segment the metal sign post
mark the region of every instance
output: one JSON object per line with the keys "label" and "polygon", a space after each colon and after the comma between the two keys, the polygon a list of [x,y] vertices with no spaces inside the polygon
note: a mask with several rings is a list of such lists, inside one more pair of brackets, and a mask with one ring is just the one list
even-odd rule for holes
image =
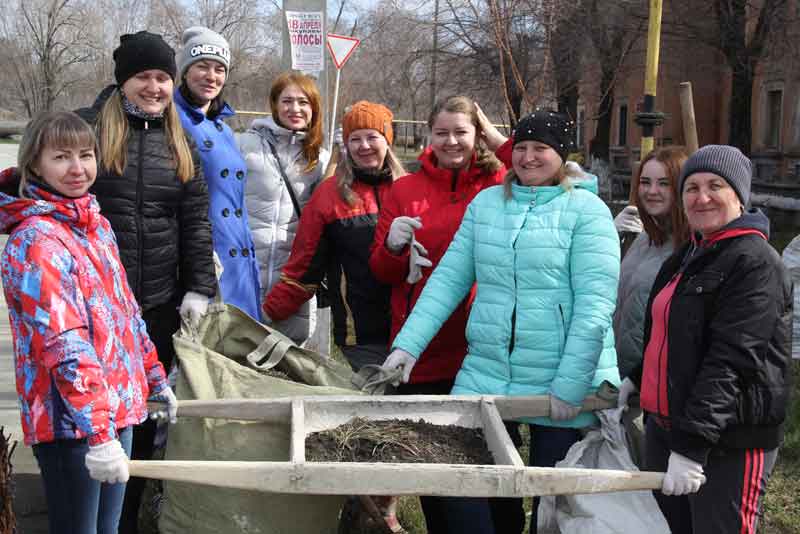
{"label": "metal sign post", "polygon": [[351,55],[360,42],[360,40],[352,37],[338,35],[329,33],[326,40],[327,46],[336,67],[336,76],[332,109],[330,117],[330,134],[328,140],[328,149],[332,150],[336,119],[340,81],[341,68]]}

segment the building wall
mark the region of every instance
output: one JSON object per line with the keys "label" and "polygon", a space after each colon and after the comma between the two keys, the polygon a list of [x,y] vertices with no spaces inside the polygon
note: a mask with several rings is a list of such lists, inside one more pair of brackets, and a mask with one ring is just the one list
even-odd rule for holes
{"label": "building wall", "polygon": [[[655,129],[655,146],[685,143],[681,116],[679,84],[685,81],[692,83],[698,140],[700,145],[728,143],[728,137],[731,82],[730,71],[722,55],[710,47],[692,41],[669,30],[670,23],[674,23],[668,2],[664,8],[656,103],[656,109],[666,114],[664,123]],[[756,167],[756,176],[765,181],[790,180],[800,182],[800,59],[797,53],[788,53],[788,49],[771,54],[759,67],[753,86],[752,115],[752,157]],[[615,168],[623,172],[626,165],[630,168],[639,158],[641,128],[633,121],[643,99],[646,55],[646,37],[642,36],[629,54],[620,69],[616,84],[611,136],[611,157]],[[582,148],[586,154],[596,126],[595,116],[599,97],[599,69],[590,65],[585,69],[579,92],[579,112],[584,109],[587,119],[583,125]],[[781,92],[781,109],[778,115],[778,144],[774,143],[776,133],[769,134],[770,120],[775,121],[774,107],[770,116],[770,101],[774,103],[776,91]],[[620,109],[627,105],[627,133],[625,145],[619,145]],[[789,27],[789,42],[800,43],[800,24]]]}

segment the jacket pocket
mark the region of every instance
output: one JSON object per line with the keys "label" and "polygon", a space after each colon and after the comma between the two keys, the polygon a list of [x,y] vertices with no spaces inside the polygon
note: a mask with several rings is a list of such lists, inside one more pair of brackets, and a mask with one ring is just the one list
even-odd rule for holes
{"label": "jacket pocket", "polygon": [[565,317],[563,307],[561,304],[555,305],[555,316],[559,337],[559,341],[560,345],[559,348],[562,353],[566,343],[567,331]]}
{"label": "jacket pocket", "polygon": [[725,279],[724,273],[714,270],[703,271],[691,276],[682,287],[680,293],[684,295],[695,295],[699,296],[712,294],[717,292]]}
{"label": "jacket pocket", "polygon": [[749,385],[741,394],[737,403],[737,414],[740,423],[746,425],[776,425],[782,423],[786,417],[786,409],[789,399],[789,390],[785,387],[768,387],[761,385]]}

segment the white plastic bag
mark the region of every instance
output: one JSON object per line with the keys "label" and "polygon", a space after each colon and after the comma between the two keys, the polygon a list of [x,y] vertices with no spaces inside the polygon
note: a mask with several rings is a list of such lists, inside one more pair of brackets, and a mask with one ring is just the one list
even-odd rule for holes
{"label": "white plastic bag", "polygon": [[[538,534],[669,534],[670,530],[650,490],[594,494],[542,497],[538,513]],[[556,467],[610,469],[633,471],[638,471],[628,452],[624,428],[621,422],[622,408],[596,412],[602,427],[590,431],[585,438],[571,447],[563,461],[557,463]]]}
{"label": "white plastic bag", "polygon": [[796,359],[800,359],[800,236],[796,236],[786,247],[783,252],[782,257],[784,265],[789,271],[794,284],[794,311],[793,324],[792,347],[792,358]]}

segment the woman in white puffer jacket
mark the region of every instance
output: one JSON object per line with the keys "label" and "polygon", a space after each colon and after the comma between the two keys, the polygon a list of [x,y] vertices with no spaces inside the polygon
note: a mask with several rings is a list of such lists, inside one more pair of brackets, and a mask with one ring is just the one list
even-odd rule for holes
{"label": "woman in white puffer jacket", "polygon": [[[238,137],[239,148],[248,168],[245,198],[260,271],[261,301],[279,279],[281,270],[289,258],[299,219],[299,212],[310,198],[314,188],[321,179],[330,155],[323,147],[321,99],[313,78],[297,73],[284,73],[275,80],[271,88],[269,101],[272,116],[254,121],[249,129]],[[293,317],[271,324],[297,343],[303,343],[313,332],[315,325],[316,303],[312,298]],[[269,318],[262,315],[262,320],[269,323]]]}

